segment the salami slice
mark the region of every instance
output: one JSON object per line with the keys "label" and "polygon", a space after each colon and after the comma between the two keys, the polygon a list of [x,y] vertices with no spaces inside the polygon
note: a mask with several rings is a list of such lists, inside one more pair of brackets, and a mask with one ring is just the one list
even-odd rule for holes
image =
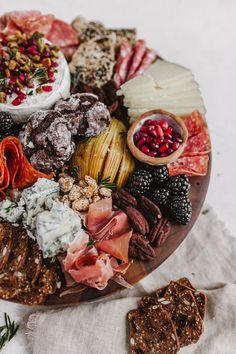
{"label": "salami slice", "polygon": [[211,151],[211,147],[210,138],[207,129],[204,128],[204,130],[196,135],[190,137],[187,142],[187,145],[181,157],[187,156],[191,156],[202,155],[209,153]]}
{"label": "salami slice", "polygon": [[146,51],[146,42],[143,40],[138,40],[135,45],[134,48],[134,53],[132,59],[132,60],[129,71],[127,76],[126,81],[128,81],[136,71],[140,65],[142,61],[144,55]]}
{"label": "salami slice", "polygon": [[64,47],[76,45],[79,43],[76,31],[68,24],[61,20],[55,19],[57,20],[54,20],[51,28],[50,31],[47,36],[48,40],[49,40],[54,44],[60,47]]}
{"label": "salami slice", "polygon": [[196,175],[202,176],[206,175],[208,167],[209,156],[207,155],[203,155],[201,156],[191,156],[181,157],[179,158],[175,161],[168,165],[169,174],[170,176],[174,176],[180,174],[185,174],[189,176],[198,176]]}
{"label": "salami slice", "polygon": [[77,48],[77,45],[74,45],[70,46],[62,47],[61,50],[63,53],[65,57],[68,61],[70,61]]}
{"label": "salami slice", "polygon": [[49,32],[52,26],[54,19],[54,15],[49,14],[47,15],[43,15],[38,11],[27,11],[25,12],[19,12],[15,14],[10,15],[10,19],[22,32],[27,33],[34,32],[38,32],[42,33],[46,36]]}
{"label": "salami slice", "polygon": [[205,121],[201,113],[197,111],[193,111],[191,114],[184,119],[185,124],[188,130],[188,136],[190,137],[199,133],[203,130],[205,129],[203,128],[207,129],[207,126]]}
{"label": "salami slice", "polygon": [[133,75],[130,75],[129,79],[131,79],[137,76],[138,76],[142,75],[147,68],[152,64],[157,57],[157,53],[154,50],[150,49],[147,48],[142,60],[142,61],[139,67]]}
{"label": "salami slice", "polygon": [[12,136],[8,136],[10,137],[4,138],[0,144],[0,163],[1,161],[0,170],[0,187],[1,199],[4,195],[4,190],[10,186],[10,182],[13,189],[23,189],[30,186],[36,182],[38,178],[51,178],[53,175],[47,175],[40,172],[34,169],[28,161],[25,156],[20,142],[18,138]]}
{"label": "salami slice", "polygon": [[131,58],[133,54],[133,51],[131,46],[127,41],[123,41],[121,45],[115,70],[114,80],[118,88],[119,86],[125,82],[127,74],[129,69],[130,63]]}

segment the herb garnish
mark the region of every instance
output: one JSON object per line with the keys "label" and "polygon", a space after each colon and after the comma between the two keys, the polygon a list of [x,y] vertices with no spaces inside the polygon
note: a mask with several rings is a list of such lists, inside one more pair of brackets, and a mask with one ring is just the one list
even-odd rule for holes
{"label": "herb garnish", "polygon": [[100,185],[102,187],[107,188],[112,190],[116,188],[117,187],[115,183],[110,182],[111,177],[110,176],[104,179],[101,178],[101,174],[99,172],[98,174],[98,185]]}
{"label": "herb garnish", "polygon": [[0,327],[0,349],[2,349],[5,345],[8,342],[13,338],[17,331],[19,327],[18,325],[15,325],[15,322],[10,320],[10,317],[5,313],[4,312],[5,325],[1,326]]}
{"label": "herb garnish", "polygon": [[5,91],[6,87],[7,87],[7,83],[5,79],[0,79],[0,90]]}
{"label": "herb garnish", "polygon": [[87,247],[93,246],[94,245],[96,241],[91,239],[90,239],[88,243],[87,242]]}
{"label": "herb garnish", "polygon": [[10,207],[5,208],[5,212],[8,213],[13,209],[17,207],[17,205],[18,204],[14,203],[9,206]]}
{"label": "herb garnish", "polygon": [[78,173],[80,169],[80,166],[75,166],[71,169],[70,173],[72,176],[72,177],[76,178]]}
{"label": "herb garnish", "polygon": [[47,69],[43,67],[44,68],[37,68],[33,76],[34,77],[36,77],[42,84],[47,82],[48,80]]}

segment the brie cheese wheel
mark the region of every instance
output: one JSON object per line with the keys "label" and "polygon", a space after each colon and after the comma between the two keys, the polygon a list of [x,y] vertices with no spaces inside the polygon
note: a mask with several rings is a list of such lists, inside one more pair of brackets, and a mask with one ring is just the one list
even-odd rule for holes
{"label": "brie cheese wheel", "polygon": [[[0,103],[0,110],[9,113],[12,117],[15,123],[24,123],[28,121],[30,115],[35,112],[39,110],[47,110],[52,108],[59,99],[69,97],[70,93],[70,88],[71,84],[70,77],[69,67],[65,58],[62,52],[59,52],[59,57],[57,61],[58,65],[57,70],[55,73],[55,81],[52,83],[44,84],[52,86],[52,91],[48,92],[37,93],[34,89],[32,89],[33,93],[32,95],[27,95],[26,99],[22,101],[21,105],[15,106],[11,104],[12,100],[18,96],[15,94],[8,98],[6,103]],[[22,89],[22,92],[27,93],[26,89]]]}

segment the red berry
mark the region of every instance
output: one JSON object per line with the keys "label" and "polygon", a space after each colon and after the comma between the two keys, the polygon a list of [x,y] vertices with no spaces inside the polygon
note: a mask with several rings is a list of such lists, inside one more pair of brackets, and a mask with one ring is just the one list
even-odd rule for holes
{"label": "red berry", "polygon": [[172,134],[167,132],[168,131],[164,132],[164,136],[169,139],[173,138],[172,137]]}
{"label": "red berry", "polygon": [[156,157],[157,156],[157,152],[151,151],[149,151],[148,154],[150,157]]}
{"label": "red berry", "polygon": [[165,157],[168,156],[167,153],[163,153],[162,152],[161,157]]}
{"label": "red berry", "polygon": [[19,78],[23,83],[25,80],[25,75],[24,74],[21,74],[20,73]]}
{"label": "red berry", "polygon": [[144,123],[147,125],[152,125],[154,122],[150,119],[149,119]]}
{"label": "red berry", "polygon": [[136,134],[135,132],[134,139],[135,144],[140,138],[141,137],[139,132],[137,132]]}
{"label": "red berry", "polygon": [[173,153],[173,149],[172,148],[168,148],[167,153],[168,151],[168,155],[169,154]]}
{"label": "red berry", "polygon": [[20,98],[18,97],[16,98],[12,101],[12,105],[17,106],[21,104],[22,102]]}
{"label": "red berry", "polygon": [[21,100],[23,100],[27,97],[25,93],[21,92],[18,93],[18,98]]}
{"label": "red berry", "polygon": [[157,150],[159,147],[159,145],[154,143],[151,143],[150,146],[153,150]]}
{"label": "red berry", "polygon": [[170,126],[166,129],[166,133],[172,134],[173,130],[174,129]]}
{"label": "red berry", "polygon": [[148,154],[150,152],[149,148],[145,145],[144,144],[141,148],[141,150],[144,154]]}
{"label": "red berry", "polygon": [[52,90],[52,86],[47,85],[43,85],[45,86],[42,86],[43,91],[47,92],[51,92]]}
{"label": "red berry", "polygon": [[146,142],[146,138],[144,137],[143,137],[138,141],[137,145],[139,148]]}
{"label": "red berry", "polygon": [[157,138],[158,136],[157,131],[155,130],[151,130],[150,133],[154,138]]}

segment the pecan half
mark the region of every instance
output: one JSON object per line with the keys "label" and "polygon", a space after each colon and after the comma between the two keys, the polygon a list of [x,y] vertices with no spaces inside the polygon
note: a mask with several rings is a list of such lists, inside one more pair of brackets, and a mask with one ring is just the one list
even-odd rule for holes
{"label": "pecan half", "polygon": [[165,218],[163,218],[159,220],[158,223],[153,226],[148,236],[149,241],[157,247],[160,247],[166,240],[170,232],[170,225],[167,219]]}
{"label": "pecan half", "polygon": [[122,188],[118,188],[113,192],[112,196],[114,204],[123,209],[124,209],[128,206],[137,207],[137,202],[136,198]]}
{"label": "pecan half", "polygon": [[125,211],[129,219],[130,224],[131,224],[134,229],[134,230],[143,235],[145,235],[149,233],[149,226],[147,221],[143,215],[142,216],[141,212],[131,206],[129,206],[125,208]]}
{"label": "pecan half", "polygon": [[162,217],[161,211],[160,210],[156,204],[151,201],[151,200],[144,196],[141,196],[139,200],[138,208],[150,223],[151,224],[153,225],[157,223]]}
{"label": "pecan half", "polygon": [[133,234],[130,241],[129,248],[129,255],[130,257],[138,259],[142,261],[146,261],[151,260],[154,258],[155,258],[155,254],[154,250],[147,239],[144,238],[141,234],[137,233],[133,233]]}

